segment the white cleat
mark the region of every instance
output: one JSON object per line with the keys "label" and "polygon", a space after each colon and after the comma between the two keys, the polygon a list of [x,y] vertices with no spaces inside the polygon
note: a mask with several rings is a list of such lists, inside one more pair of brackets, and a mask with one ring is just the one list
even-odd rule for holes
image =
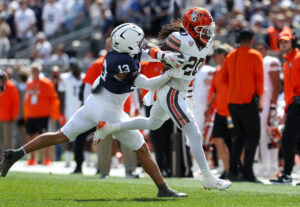
{"label": "white cleat", "polygon": [[211,177],[209,178],[205,178],[202,180],[202,184],[205,190],[208,189],[213,189],[224,190],[232,186],[232,183],[230,181],[214,178],[216,177]]}
{"label": "white cleat", "polygon": [[93,141],[94,145],[95,145],[99,144],[101,140],[102,140],[108,135],[116,131],[119,131],[119,124],[117,123],[113,123],[99,122],[96,128],[96,132],[95,130],[94,135]]}

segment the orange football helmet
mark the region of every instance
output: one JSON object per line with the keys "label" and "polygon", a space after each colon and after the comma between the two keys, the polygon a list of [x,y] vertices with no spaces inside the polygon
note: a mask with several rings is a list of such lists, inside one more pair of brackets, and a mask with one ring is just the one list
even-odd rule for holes
{"label": "orange football helmet", "polygon": [[182,21],[183,24],[186,30],[193,38],[198,39],[201,43],[206,44],[210,41],[209,40],[213,38],[214,34],[215,22],[214,24],[213,19],[211,15],[206,9],[199,7],[195,7],[186,11],[183,16]]}

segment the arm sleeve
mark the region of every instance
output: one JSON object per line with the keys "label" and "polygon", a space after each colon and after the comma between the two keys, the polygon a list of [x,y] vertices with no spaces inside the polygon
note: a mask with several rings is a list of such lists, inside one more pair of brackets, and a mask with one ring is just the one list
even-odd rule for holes
{"label": "arm sleeve", "polygon": [[263,63],[263,61],[262,56],[258,56],[257,63],[255,67],[255,77],[256,91],[257,95],[261,96],[262,94],[263,96],[264,84]]}
{"label": "arm sleeve", "polygon": [[168,74],[168,72],[167,72],[162,75],[149,79],[145,76],[141,74],[136,77],[134,83],[135,86],[139,88],[143,88],[145,89],[152,90],[156,89],[160,87],[169,81],[170,77]]}
{"label": "arm sleeve", "polygon": [[224,62],[222,74],[222,82],[226,85],[228,86],[229,85],[229,81],[228,68],[228,61],[225,61],[228,59],[226,58]]}
{"label": "arm sleeve", "polygon": [[181,40],[180,40],[175,36],[176,35],[170,34],[166,40],[166,45],[170,48],[175,51],[180,51],[181,44]]}
{"label": "arm sleeve", "polygon": [[86,83],[84,89],[84,97],[83,95],[84,99],[84,104],[87,98],[91,93],[92,87],[92,85],[88,83]]}
{"label": "arm sleeve", "polygon": [[19,112],[20,104],[20,96],[18,91],[16,87],[14,86],[12,89],[12,95],[11,93],[12,99],[12,104],[13,104],[12,109],[12,113],[11,115],[13,116],[11,116],[13,120],[16,120]]}

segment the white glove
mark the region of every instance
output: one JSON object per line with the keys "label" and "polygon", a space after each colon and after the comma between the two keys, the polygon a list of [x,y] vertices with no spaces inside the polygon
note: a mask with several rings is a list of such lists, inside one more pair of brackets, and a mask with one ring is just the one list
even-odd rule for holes
{"label": "white glove", "polygon": [[160,51],[157,53],[157,57],[161,62],[165,63],[164,62],[171,66],[173,68],[177,68],[177,69],[181,67],[185,61],[184,57],[181,53],[177,52],[164,51]]}

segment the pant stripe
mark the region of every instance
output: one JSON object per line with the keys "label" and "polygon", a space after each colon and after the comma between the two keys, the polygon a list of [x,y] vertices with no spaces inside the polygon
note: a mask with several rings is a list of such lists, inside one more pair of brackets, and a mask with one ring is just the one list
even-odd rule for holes
{"label": "pant stripe", "polygon": [[190,122],[190,121],[184,112],[181,108],[178,102],[178,99],[179,91],[176,91],[175,96],[175,106],[178,111],[181,115],[187,124],[188,123]]}
{"label": "pant stripe", "polygon": [[181,128],[182,126],[180,122],[176,116],[175,116],[174,112],[171,107],[171,102],[170,98],[172,90],[172,89],[171,87],[167,95],[167,101],[166,99],[168,108],[174,119]]}
{"label": "pant stripe", "polygon": [[175,97],[176,91],[174,88],[171,93],[171,107],[178,120],[181,122],[181,127],[186,125],[186,122],[185,121],[180,114],[175,106]]}

